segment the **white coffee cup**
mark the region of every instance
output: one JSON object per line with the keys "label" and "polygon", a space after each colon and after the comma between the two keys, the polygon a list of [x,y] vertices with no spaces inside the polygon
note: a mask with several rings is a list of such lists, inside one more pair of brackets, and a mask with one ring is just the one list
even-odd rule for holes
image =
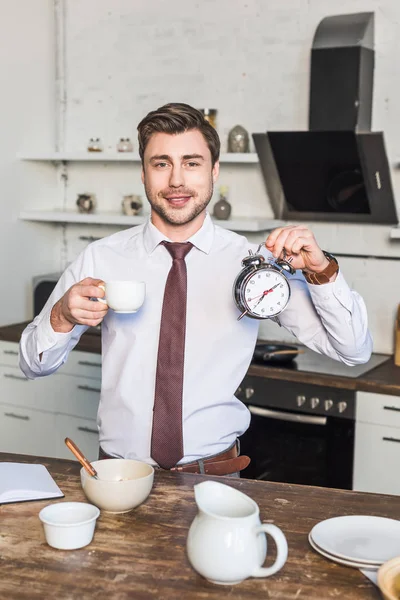
{"label": "white coffee cup", "polygon": [[137,312],[144,302],[145,296],[145,282],[132,280],[130,281],[109,281],[99,287],[105,291],[105,298],[98,298],[98,301],[106,304],[116,312],[119,313],[133,313]]}

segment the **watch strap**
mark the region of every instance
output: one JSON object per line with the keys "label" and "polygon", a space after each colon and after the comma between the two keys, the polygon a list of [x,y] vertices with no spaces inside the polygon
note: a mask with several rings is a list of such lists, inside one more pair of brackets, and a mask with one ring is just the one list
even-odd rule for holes
{"label": "watch strap", "polygon": [[326,268],[322,271],[317,273],[303,270],[303,274],[307,282],[314,285],[320,285],[324,284],[329,283],[332,276],[339,271],[339,265],[337,260],[334,256],[327,252],[323,250],[324,255],[328,259],[329,263]]}

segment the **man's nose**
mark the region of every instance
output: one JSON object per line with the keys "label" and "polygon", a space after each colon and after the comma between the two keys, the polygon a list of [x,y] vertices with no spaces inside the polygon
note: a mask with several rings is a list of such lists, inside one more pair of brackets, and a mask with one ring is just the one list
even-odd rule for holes
{"label": "man's nose", "polygon": [[169,183],[171,187],[179,187],[184,185],[184,176],[182,168],[179,166],[174,166],[171,171]]}

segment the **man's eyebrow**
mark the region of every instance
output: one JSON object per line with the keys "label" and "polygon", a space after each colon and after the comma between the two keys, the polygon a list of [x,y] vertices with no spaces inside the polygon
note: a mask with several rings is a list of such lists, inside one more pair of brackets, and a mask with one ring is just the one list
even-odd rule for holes
{"label": "man's eyebrow", "polygon": [[[187,154],[180,157],[184,160],[198,159],[199,160],[205,160],[203,156],[199,154],[193,153],[195,154]],[[161,160],[168,160],[172,162],[172,158],[168,155],[164,154],[162,155],[154,155],[150,157],[150,161]]]}
{"label": "man's eyebrow", "polygon": [[157,160],[171,160],[171,157],[169,155],[163,154],[165,155],[154,155],[150,157],[150,161]]}
{"label": "man's eyebrow", "polygon": [[187,154],[189,155],[185,155],[182,157],[184,160],[197,159],[204,160],[204,157],[202,155],[198,154]]}

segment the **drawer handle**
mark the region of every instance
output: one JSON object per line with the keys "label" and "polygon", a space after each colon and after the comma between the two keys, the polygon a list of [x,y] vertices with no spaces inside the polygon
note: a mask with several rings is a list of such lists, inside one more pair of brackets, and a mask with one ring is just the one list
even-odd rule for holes
{"label": "drawer handle", "polygon": [[7,374],[8,373],[4,374],[5,379],[6,378],[13,379],[21,381],[29,381],[28,379],[22,376],[20,376],[12,374]]}
{"label": "drawer handle", "polygon": [[95,392],[96,393],[100,393],[101,391],[100,389],[93,387],[85,385],[77,385],[78,389],[85,391]]}
{"label": "drawer handle", "polygon": [[84,427],[78,427],[78,430],[84,432],[92,433],[97,435],[98,433],[98,431],[94,429],[90,428],[86,426],[82,426]]}
{"label": "drawer handle", "polygon": [[384,441],[395,442],[400,443],[400,439],[398,439],[391,437],[384,437],[382,438]]}
{"label": "drawer handle", "polygon": [[18,351],[10,350],[3,350],[4,354],[18,356]]}
{"label": "drawer handle", "polygon": [[383,408],[386,410],[397,411],[395,412],[400,412],[400,408],[399,407],[391,406],[384,406]]}
{"label": "drawer handle", "polygon": [[82,366],[96,367],[100,368],[101,367],[101,363],[95,363],[88,361],[78,361],[78,364]]}
{"label": "drawer handle", "polygon": [[4,413],[4,416],[18,419],[27,421],[30,420],[30,417],[25,415],[18,415],[14,413]]}

